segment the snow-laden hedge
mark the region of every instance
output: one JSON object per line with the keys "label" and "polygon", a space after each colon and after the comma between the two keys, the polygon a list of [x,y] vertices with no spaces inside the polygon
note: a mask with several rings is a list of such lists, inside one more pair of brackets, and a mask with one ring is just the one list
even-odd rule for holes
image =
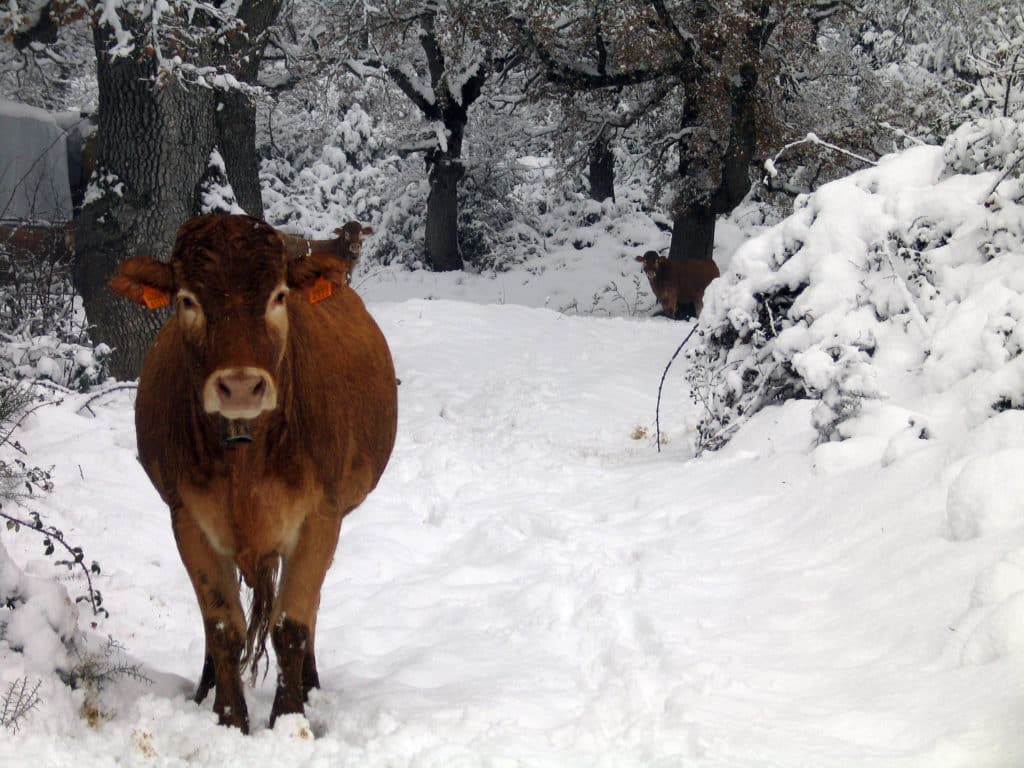
{"label": "snow-laden hedge", "polygon": [[326,135],[316,155],[309,146],[295,157],[292,152],[273,153],[262,162],[260,174],[265,218],[276,226],[310,237],[332,237],[334,229],[349,220],[356,219],[365,223],[378,221],[391,193],[392,178],[397,174],[399,159],[388,151],[371,117],[358,103],[351,105]]}
{"label": "snow-laden hedge", "polygon": [[31,380],[48,380],[62,387],[84,391],[106,380],[110,348],[104,344],[95,344],[90,340],[81,298],[74,294],[70,278],[70,263],[60,254],[18,252],[0,241],[0,379]]}
{"label": "snow-laden hedge", "polygon": [[35,673],[44,673],[56,670],[67,671],[71,666],[71,653],[78,635],[78,608],[70,598],[65,587],[55,580],[31,575],[22,570],[10,557],[0,541],[0,597],[4,605],[13,608],[0,615],[0,637],[9,648],[22,654],[28,670]]}
{"label": "snow-laden hedge", "polygon": [[964,124],[941,146],[921,146],[882,159],[878,165],[832,183],[799,201],[794,215],[738,249],[727,272],[707,290],[702,321],[707,331],[688,353],[694,364],[690,377],[693,397],[705,407],[698,429],[698,447],[714,449],[725,443],[744,420],[767,404],[794,396],[820,400],[812,415],[822,441],[850,435],[852,419],[871,403],[898,401],[907,390],[948,397],[950,416],[975,425],[999,409],[1024,407],[1024,224],[1024,187],[1010,172],[1019,160],[1024,132],[1013,121],[993,120]]}

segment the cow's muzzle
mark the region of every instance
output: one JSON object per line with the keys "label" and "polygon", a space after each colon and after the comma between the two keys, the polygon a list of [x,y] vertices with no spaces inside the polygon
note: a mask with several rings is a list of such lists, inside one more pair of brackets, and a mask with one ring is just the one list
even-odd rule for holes
{"label": "cow's muzzle", "polygon": [[227,421],[247,421],[257,417],[264,412],[274,410],[277,405],[277,395],[274,383],[268,372],[262,368],[250,367],[220,368],[206,379],[203,391],[204,410],[208,413],[221,415]]}

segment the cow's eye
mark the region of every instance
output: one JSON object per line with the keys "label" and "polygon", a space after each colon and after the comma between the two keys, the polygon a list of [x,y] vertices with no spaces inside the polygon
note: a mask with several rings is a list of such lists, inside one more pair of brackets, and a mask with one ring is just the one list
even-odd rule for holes
{"label": "cow's eye", "polygon": [[287,290],[281,289],[274,295],[272,300],[273,304],[277,306],[282,305],[285,303],[287,296]]}
{"label": "cow's eye", "polygon": [[195,301],[190,297],[186,295],[182,295],[180,299],[182,308],[188,310],[194,309],[196,305]]}

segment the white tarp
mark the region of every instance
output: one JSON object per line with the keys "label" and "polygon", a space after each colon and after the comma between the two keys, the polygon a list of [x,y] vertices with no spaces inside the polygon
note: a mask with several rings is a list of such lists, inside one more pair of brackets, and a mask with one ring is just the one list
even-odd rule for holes
{"label": "white tarp", "polygon": [[30,220],[40,222],[66,222],[72,219],[72,201],[69,182],[66,135],[53,116],[44,110],[0,98],[0,220]]}

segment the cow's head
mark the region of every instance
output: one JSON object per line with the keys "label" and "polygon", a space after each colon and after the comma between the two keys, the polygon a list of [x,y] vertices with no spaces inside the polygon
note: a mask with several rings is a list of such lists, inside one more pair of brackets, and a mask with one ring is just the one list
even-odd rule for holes
{"label": "cow's head", "polygon": [[170,264],[147,257],[136,257],[125,260],[109,284],[114,291],[152,309],[171,305],[177,330],[198,376],[198,393],[205,413],[221,415],[228,425],[227,435],[245,439],[247,422],[278,407],[278,378],[288,341],[290,303],[320,301],[345,282],[345,263],[330,254],[315,254],[295,260],[289,257],[280,235],[271,226],[245,215],[211,215],[192,218],[179,229]]}
{"label": "cow's head", "polygon": [[635,260],[643,265],[643,271],[652,283],[656,276],[659,263],[666,258],[661,256],[655,251],[649,250],[641,256],[636,256]]}
{"label": "cow's head", "polygon": [[335,233],[342,241],[347,248],[348,252],[353,259],[357,259],[361,252],[362,240],[366,235],[372,234],[374,230],[371,227],[362,225],[359,221],[352,220],[348,222],[342,227],[335,230]]}

